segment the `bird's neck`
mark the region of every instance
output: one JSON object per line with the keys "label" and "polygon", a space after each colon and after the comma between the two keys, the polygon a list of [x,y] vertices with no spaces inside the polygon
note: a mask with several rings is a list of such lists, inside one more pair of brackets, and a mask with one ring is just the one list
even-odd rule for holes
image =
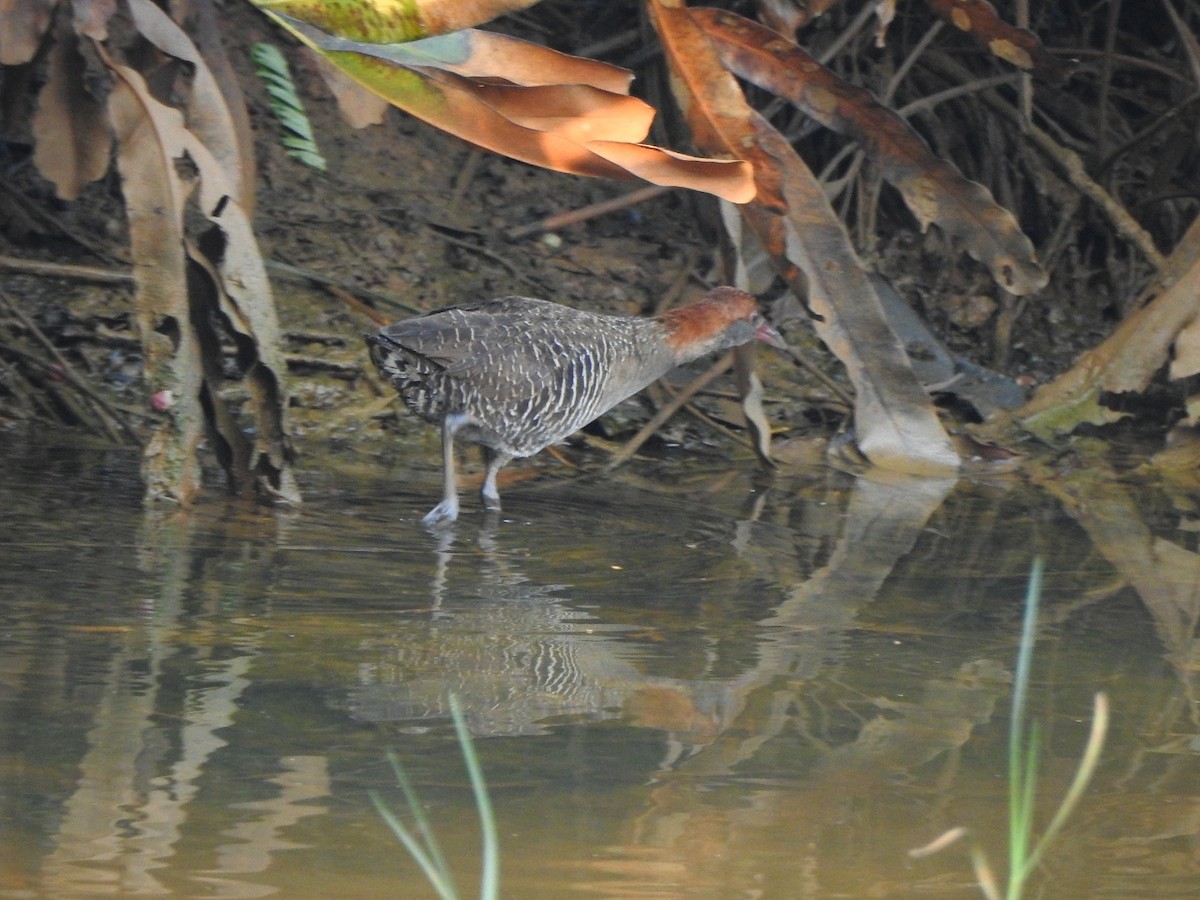
{"label": "bird's neck", "polygon": [[677,364],[688,362],[730,345],[725,339],[729,322],[719,305],[705,301],[693,305],[669,310],[656,318],[666,330],[665,342],[675,357]]}

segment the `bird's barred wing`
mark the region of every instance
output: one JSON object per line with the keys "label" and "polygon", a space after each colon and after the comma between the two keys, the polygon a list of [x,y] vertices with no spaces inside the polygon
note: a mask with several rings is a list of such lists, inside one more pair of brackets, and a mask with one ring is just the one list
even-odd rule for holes
{"label": "bird's barred wing", "polygon": [[509,400],[532,400],[555,389],[562,366],[569,363],[569,349],[564,345],[563,332],[574,330],[562,318],[563,306],[530,298],[507,297],[472,306],[455,306],[387,326],[379,332],[380,341],[393,343],[408,353],[420,357],[440,369],[445,376],[484,387],[497,397]]}

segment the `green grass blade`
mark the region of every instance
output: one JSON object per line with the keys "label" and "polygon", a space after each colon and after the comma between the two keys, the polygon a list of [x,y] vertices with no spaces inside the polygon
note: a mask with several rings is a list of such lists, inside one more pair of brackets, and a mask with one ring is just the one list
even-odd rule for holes
{"label": "green grass blade", "polygon": [[1009,796],[1009,888],[1006,895],[1011,899],[1020,896],[1020,885],[1028,868],[1028,854],[1033,822],[1037,764],[1037,732],[1034,728],[1027,739],[1026,710],[1032,661],[1036,640],[1036,628],[1044,564],[1039,556],[1032,564],[1025,598],[1023,618],[1014,680],[1008,744]]}
{"label": "green grass blade", "polygon": [[1047,828],[1030,855],[1028,865],[1031,871],[1040,860],[1046,848],[1061,829],[1067,818],[1079,803],[1097,767],[1106,737],[1109,721],[1109,708],[1107,696],[1099,691],[1094,698],[1092,725],[1082,758],[1067,792]]}
{"label": "green grass blade", "polygon": [[389,750],[388,758],[407,805],[413,817],[423,848],[431,862],[443,879],[449,886],[456,897],[457,891],[453,884],[453,878],[442,854],[440,847],[422,804],[414,791],[403,767],[395,753]]}
{"label": "green grass blade", "polygon": [[1034,869],[1030,848],[1033,841],[1033,830],[1035,821],[1036,793],[1041,741],[1039,724],[1035,722],[1031,727],[1017,770],[1020,774],[1020,789],[1018,806],[1010,812],[1010,862],[1009,881],[1006,896],[1009,900],[1016,900],[1023,895],[1025,881]]}
{"label": "green grass blade", "polygon": [[[413,818],[416,831],[404,824],[383,802],[374,791],[369,794],[378,812],[417,863],[442,900],[457,900],[458,896],[452,877],[422,806],[408,779],[403,767],[394,753],[389,750],[388,758]],[[480,821],[482,838],[480,900],[496,900],[499,896],[499,846],[494,815],[483,774],[461,706],[456,696],[450,695],[449,703],[456,734],[468,773]]]}
{"label": "green grass blade", "polygon": [[442,900],[457,900],[458,895],[449,877],[449,873],[439,866],[425,850],[416,836],[391,811],[375,791],[370,791],[369,796],[377,811],[421,869],[426,878]]}
{"label": "green grass blade", "polygon": [[280,120],[292,133],[283,137],[283,141],[298,140],[307,145],[312,145],[314,140],[309,119],[293,110],[283,110],[280,115]]}
{"label": "green grass blade", "polygon": [[[1045,852],[1081,799],[1097,768],[1109,724],[1109,708],[1106,694],[1095,694],[1092,727],[1072,783],[1042,836],[1034,841],[1035,808],[1041,745],[1041,729],[1037,721],[1027,726],[1027,704],[1044,562],[1039,558],[1032,564],[1026,597],[1013,688],[1012,706],[1008,737],[1009,847],[1009,870],[1007,884],[1003,891],[978,841],[972,839],[969,851],[978,885],[988,900],[1020,900],[1024,893],[1025,883],[1036,869]],[[910,851],[911,856],[918,858],[937,852],[966,834],[964,828],[952,828],[924,847]]]}
{"label": "green grass blade", "polygon": [[470,779],[479,816],[483,848],[481,866],[480,900],[496,900],[499,895],[499,846],[494,814],[482,772],[458,698],[451,694],[449,701],[456,732]]}
{"label": "green grass blade", "polygon": [[1023,738],[1025,718],[1025,710],[1029,687],[1029,676],[1036,639],[1036,627],[1044,566],[1043,560],[1039,557],[1034,560],[1031,568],[1024,606],[1024,611],[1015,676],[1009,735],[1009,753],[1019,757]]}

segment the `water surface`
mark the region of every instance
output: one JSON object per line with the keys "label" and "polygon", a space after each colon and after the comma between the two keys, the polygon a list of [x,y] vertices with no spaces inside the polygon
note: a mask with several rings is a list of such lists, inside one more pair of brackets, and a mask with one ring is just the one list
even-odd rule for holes
{"label": "water surface", "polygon": [[374,466],[353,477],[309,476],[303,508],[271,511],[209,497],[194,511],[143,510],[131,455],[13,445],[4,448],[0,501],[0,896],[432,897],[434,893],[370,804],[372,790],[401,813],[405,805],[385,754],[393,749],[412,779],[466,897],[475,891],[479,848],[477,814],[447,712],[451,693],[462,700],[497,811],[505,897],[980,897],[963,844],[921,860],[907,854],[953,826],[966,826],[1002,871],[1005,862],[1006,746],[1012,672],[1030,561],[1043,555],[1047,568],[1030,709],[1045,731],[1039,790],[1046,809],[1064,792],[1086,737],[1094,692],[1108,693],[1114,721],[1097,780],[1041,870],[1047,897],[1195,897],[1200,878],[1200,714],[1194,693],[1200,574],[1194,513],[1145,485],[1115,489],[1071,482],[895,482],[856,479],[823,467],[764,479],[748,460],[678,458],[642,463],[609,477],[546,475],[505,489],[505,513],[488,518],[468,496],[457,528],[431,536],[418,523],[438,492],[431,472]]}

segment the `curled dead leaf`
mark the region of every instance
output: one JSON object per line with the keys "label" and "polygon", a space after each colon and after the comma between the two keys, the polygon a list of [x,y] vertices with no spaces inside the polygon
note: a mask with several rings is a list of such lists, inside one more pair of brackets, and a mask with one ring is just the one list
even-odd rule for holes
{"label": "curled dead leaf", "polygon": [[531,6],[539,0],[343,0],[335,4],[325,0],[250,0],[265,11],[285,14],[323,30],[350,38],[382,44],[411,41],[461,30],[489,21],[501,15]]}
{"label": "curled dead leaf", "polygon": [[[929,399],[915,377],[901,343],[886,322],[881,303],[859,261],[846,232],[814,176],[787,141],[748,104],[700,27],[708,11],[684,9],[659,0],[652,0],[649,7],[674,75],[673,84],[698,144],[709,151],[732,146],[752,147],[760,193],[758,202],[745,206],[743,215],[798,296],[807,296],[819,335],[845,366],[855,388],[855,431],[859,446],[873,464],[896,471],[942,476],[956,471],[959,461]],[[763,203],[763,184],[778,192],[783,204],[772,208]],[[778,48],[786,44],[778,35],[770,35]],[[801,271],[807,284],[799,285]]]}
{"label": "curled dead leaf", "polygon": [[[487,33],[475,32],[395,47],[373,47],[322,33],[281,16],[274,16],[280,24],[356,83],[416,117],[476,145],[531,164],[572,174],[623,179],[640,178],[654,184],[705,191],[738,204],[756,195],[752,167],[740,159],[704,159],[640,143],[648,131],[654,110],[626,93],[628,73],[611,66],[542,50],[530,50],[540,69],[526,61],[509,72],[505,67],[518,46],[532,47],[509,37],[495,42]],[[621,88],[619,92],[576,80],[583,77]]]}
{"label": "curled dead leaf", "polygon": [[827,127],[858,139],[883,176],[899,190],[923,228],[932,222],[963,243],[969,254],[989,267],[994,279],[1007,291],[1020,295],[1035,292],[1046,285],[1049,276],[1037,261],[1033,246],[1011,213],[999,205],[984,186],[966,179],[949,163],[934,156],[923,141],[900,116],[876,100],[867,90],[851,85],[821,65],[804,50],[757,23],[720,10],[696,9],[691,14],[711,38],[722,60],[738,75],[783,97]]}
{"label": "curled dead leaf", "polygon": [[1050,82],[1061,83],[1070,75],[1072,64],[1057,57],[1045,50],[1037,36],[1030,31],[1011,25],[1000,18],[993,6],[985,0],[926,0],[935,14],[972,38],[999,58]]}
{"label": "curled dead leaf", "polygon": [[37,52],[51,24],[53,12],[57,4],[54,0],[8,0],[3,7],[4,27],[0,29],[0,66],[19,65],[29,62]]}
{"label": "curled dead leaf", "polygon": [[109,125],[102,106],[85,87],[86,64],[79,51],[75,34],[63,16],[57,28],[56,38],[48,50],[48,79],[39,94],[32,124],[35,139],[34,162],[40,173],[55,185],[57,196],[65,200],[76,200],[86,184],[100,178],[109,168],[112,143]]}

